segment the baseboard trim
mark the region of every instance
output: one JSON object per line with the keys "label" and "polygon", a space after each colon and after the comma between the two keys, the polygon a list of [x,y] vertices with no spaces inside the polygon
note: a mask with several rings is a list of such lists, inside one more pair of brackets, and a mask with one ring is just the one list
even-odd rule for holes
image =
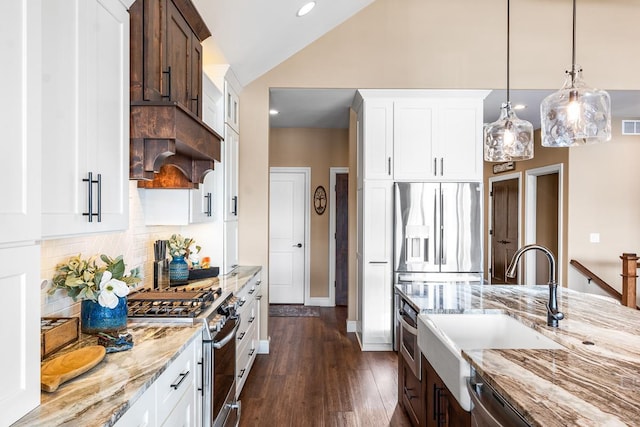
{"label": "baseboard trim", "polygon": [[351,332],[357,332],[357,321],[353,320],[347,320],[346,323],[346,332],[350,333]]}
{"label": "baseboard trim", "polygon": [[260,354],[269,354],[270,338],[269,336],[267,340],[259,340],[257,349],[257,353]]}
{"label": "baseboard trim", "polygon": [[315,306],[328,307],[332,307],[335,305],[331,302],[330,298],[314,297],[310,297],[306,299],[305,304],[307,306]]}

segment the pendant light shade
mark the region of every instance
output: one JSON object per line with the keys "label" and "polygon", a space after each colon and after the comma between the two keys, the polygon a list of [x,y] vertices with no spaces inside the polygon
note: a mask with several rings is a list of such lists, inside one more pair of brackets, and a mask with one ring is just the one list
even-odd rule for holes
{"label": "pendant light shade", "polygon": [[510,77],[509,73],[510,59],[510,2],[507,0],[507,97],[506,102],[502,104],[499,117],[495,122],[485,125],[484,130],[484,160],[490,162],[516,161],[527,160],[533,158],[533,148],[534,144],[533,133],[533,126],[530,122],[518,118],[512,108],[510,101]]}
{"label": "pendant light shade", "polygon": [[611,104],[609,95],[606,91],[590,88],[583,82],[581,74],[583,69],[575,63],[576,5],[576,0],[573,0],[573,28],[572,67],[571,71],[566,71],[567,76],[561,89],[545,98],[540,106],[541,116],[541,125],[542,145],[546,147],[569,147],[588,143],[605,142],[611,140]]}
{"label": "pendant light shade", "polygon": [[530,160],[533,156],[533,126],[530,122],[518,118],[513,110],[509,101],[503,103],[500,112],[500,117],[494,122],[484,126],[484,146],[485,160],[493,162]]}

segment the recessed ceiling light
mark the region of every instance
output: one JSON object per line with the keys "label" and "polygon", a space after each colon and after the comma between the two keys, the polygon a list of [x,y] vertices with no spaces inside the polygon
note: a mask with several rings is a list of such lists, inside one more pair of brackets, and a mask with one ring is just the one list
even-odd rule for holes
{"label": "recessed ceiling light", "polygon": [[298,11],[296,15],[296,16],[301,17],[309,13],[315,6],[316,2],[314,1],[310,1],[301,7]]}
{"label": "recessed ceiling light", "polygon": [[269,112],[270,115],[278,115],[279,113],[279,111],[274,109],[270,109]]}
{"label": "recessed ceiling light", "polygon": [[523,104],[517,104],[513,106],[513,109],[516,110],[522,110],[527,108],[527,106]]}

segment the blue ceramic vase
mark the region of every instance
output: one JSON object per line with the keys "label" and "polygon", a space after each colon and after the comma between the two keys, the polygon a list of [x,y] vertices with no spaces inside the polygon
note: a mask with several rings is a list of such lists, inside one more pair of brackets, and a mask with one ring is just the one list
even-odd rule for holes
{"label": "blue ceramic vase", "polygon": [[170,285],[186,284],[188,280],[189,274],[188,264],[187,263],[183,256],[175,256],[169,264],[169,273]]}
{"label": "blue ceramic vase", "polygon": [[116,333],[127,328],[127,297],[118,297],[118,305],[112,309],[100,305],[97,301],[87,300],[82,300],[81,305],[81,332],[89,334],[96,334],[100,332],[111,334]]}

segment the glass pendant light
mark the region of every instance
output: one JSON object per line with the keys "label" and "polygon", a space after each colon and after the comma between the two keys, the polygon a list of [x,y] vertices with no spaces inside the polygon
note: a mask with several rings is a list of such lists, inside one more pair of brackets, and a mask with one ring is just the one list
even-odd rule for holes
{"label": "glass pendant light", "polygon": [[563,87],[558,91],[545,98],[541,105],[541,123],[542,145],[546,147],[569,147],[583,144],[609,141],[611,137],[611,106],[609,94],[603,90],[589,88],[583,81],[581,75],[582,69],[575,61],[576,15],[576,0],[573,0],[573,31],[572,54],[572,66],[571,71],[565,71],[567,75]]}
{"label": "glass pendant light", "polygon": [[510,60],[510,1],[507,0],[507,75],[506,102],[502,104],[499,117],[495,122],[485,125],[484,130],[484,160],[490,162],[514,161],[527,160],[533,158],[533,127],[531,123],[525,120],[519,119],[512,108],[510,101],[510,74],[509,70]]}

